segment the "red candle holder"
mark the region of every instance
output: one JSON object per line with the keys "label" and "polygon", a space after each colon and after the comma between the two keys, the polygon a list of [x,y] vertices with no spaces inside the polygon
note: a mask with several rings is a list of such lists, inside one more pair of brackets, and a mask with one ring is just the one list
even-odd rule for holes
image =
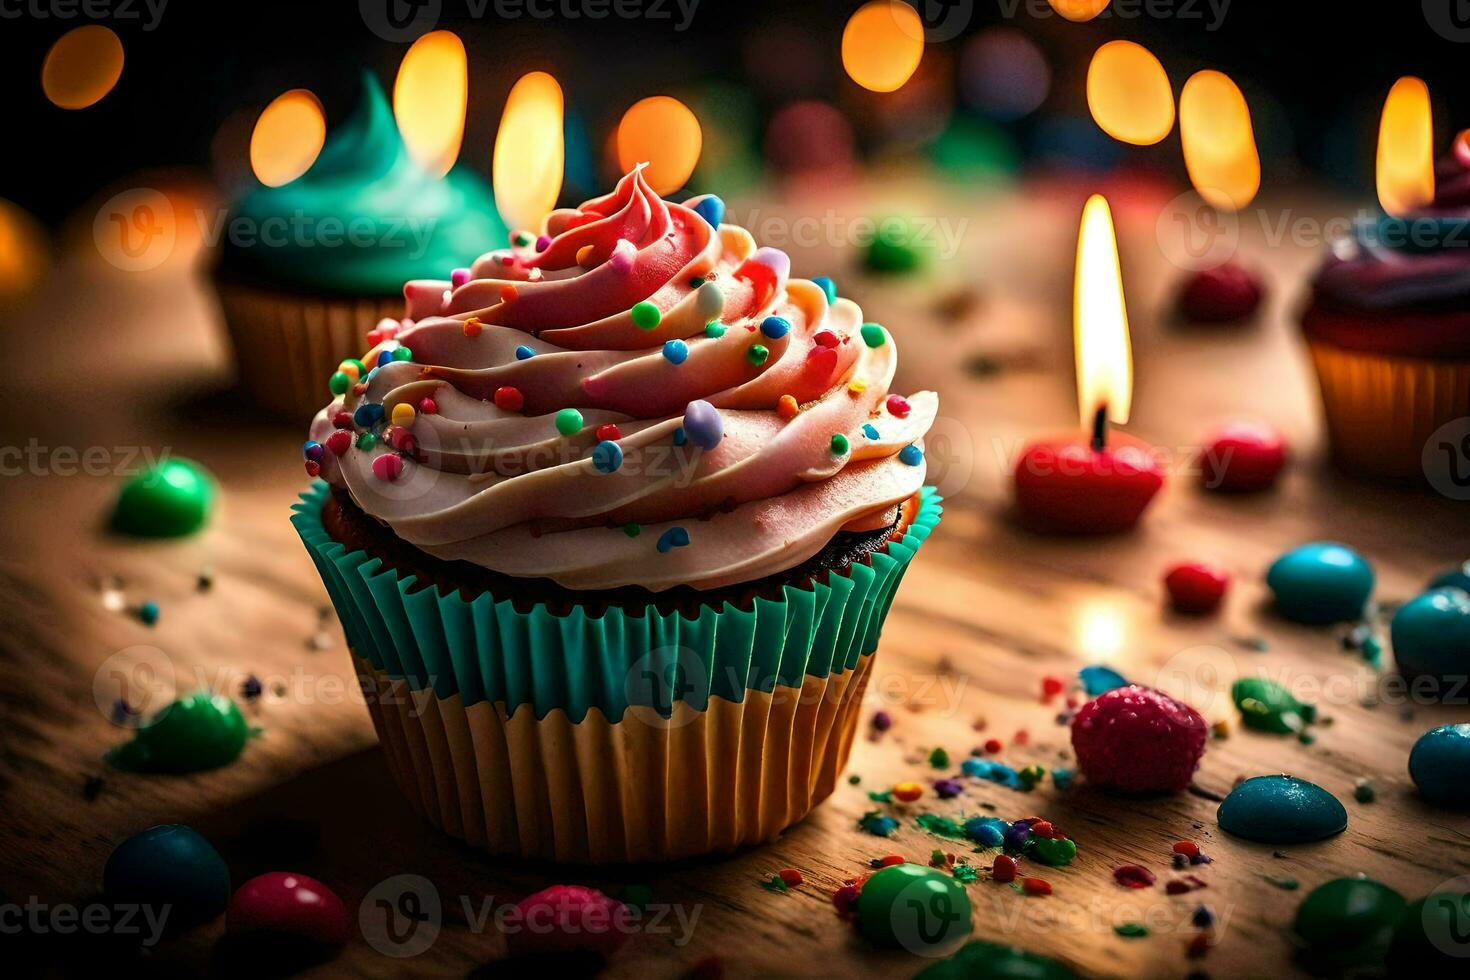
{"label": "red candle holder", "polygon": [[1020,520],[1028,528],[1045,533],[1088,535],[1117,533],[1133,527],[1163,485],[1165,476],[1152,446],[1131,436],[1116,434],[1102,439],[1096,432],[1092,439],[1076,434],[1034,441],[1025,447],[1014,468],[1015,499]]}

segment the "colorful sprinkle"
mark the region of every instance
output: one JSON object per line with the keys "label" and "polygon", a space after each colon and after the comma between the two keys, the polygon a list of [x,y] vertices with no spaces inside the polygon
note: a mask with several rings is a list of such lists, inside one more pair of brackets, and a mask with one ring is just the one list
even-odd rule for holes
{"label": "colorful sprinkle", "polygon": [[866,391],[869,385],[868,380],[861,378],[855,378],[848,384],[847,389],[849,393],[855,396],[861,394]]}
{"label": "colorful sprinkle", "polygon": [[759,344],[754,344],[749,347],[746,352],[746,357],[749,362],[755,365],[761,365],[765,363],[769,356],[769,351],[767,347]]}
{"label": "colorful sprinkle", "polygon": [[711,194],[704,194],[696,197],[687,202],[687,206],[713,227],[717,228],[722,222],[725,215],[726,205],[718,196]]}
{"label": "colorful sprinkle", "polygon": [[1140,889],[1153,885],[1156,881],[1156,876],[1148,870],[1138,865],[1128,864],[1117,867],[1113,871],[1113,876],[1117,884],[1127,888]]}
{"label": "colorful sprinkle", "polygon": [[438,406],[436,401],[431,397],[427,396],[419,400],[418,407],[419,414],[431,415],[437,413]]}
{"label": "colorful sprinkle", "polygon": [[499,297],[502,303],[510,303],[518,298],[518,290],[516,286],[511,283],[501,287],[499,291]]}
{"label": "colorful sprinkle", "polygon": [[920,464],[923,460],[923,452],[911,444],[904,447],[898,454],[900,461],[907,465],[916,466]]}
{"label": "colorful sprinkle", "polygon": [[601,473],[611,473],[617,470],[622,466],[624,458],[623,451],[617,442],[605,440],[598,443],[594,448],[591,455],[595,468]]}
{"label": "colorful sprinkle", "polygon": [[942,837],[952,839],[965,839],[966,835],[963,825],[954,820],[936,813],[926,813],[919,816],[916,821],[919,827],[927,832]]}
{"label": "colorful sprinkle", "polygon": [[417,414],[413,406],[406,403],[399,403],[392,408],[391,419],[393,425],[403,427],[411,426],[414,422]]}
{"label": "colorful sprinkle", "polygon": [[922,785],[916,782],[908,781],[896,784],[892,790],[892,795],[899,800],[905,802],[913,802],[922,797],[924,791]]}
{"label": "colorful sprinkle", "polygon": [[661,321],[661,310],[654,304],[645,300],[634,305],[631,309],[630,314],[634,324],[640,329],[650,330],[658,326]]}
{"label": "colorful sprinkle", "polygon": [[391,482],[395,480],[401,475],[404,463],[401,457],[391,453],[386,453],[375,458],[372,464],[372,471],[378,479],[387,482]]}
{"label": "colorful sprinkle", "polygon": [[673,432],[671,438],[672,445],[676,447],[681,447],[686,444],[688,440],[688,436],[683,426],[678,426]]}
{"label": "colorful sprinkle", "polygon": [[352,434],[345,430],[335,430],[327,439],[325,443],[327,449],[334,455],[340,457],[346,454],[352,443]]}
{"label": "colorful sprinkle", "polygon": [[849,450],[849,440],[844,434],[838,433],[832,436],[830,442],[831,451],[835,455],[845,455]]}
{"label": "colorful sprinkle", "polygon": [[863,323],[860,329],[861,336],[868,347],[875,348],[883,346],[886,342],[886,335],[884,329],[878,324],[873,322]]}
{"label": "colorful sprinkle", "polygon": [[405,362],[413,360],[413,354],[411,349],[404,346],[400,346],[394,349],[391,356],[393,361]]}
{"label": "colorful sprinkle", "polygon": [[718,338],[724,336],[727,330],[726,326],[715,319],[711,319],[705,324],[704,331],[705,336],[711,338]]}
{"label": "colorful sprinkle", "polygon": [[332,394],[338,396],[344,395],[355,381],[346,372],[338,371],[332,375],[329,381],[329,387]]}
{"label": "colorful sprinkle", "polygon": [[523,248],[532,243],[532,237],[528,231],[515,231],[511,237],[511,243],[514,247]]}
{"label": "colorful sprinkle", "polygon": [[686,406],[682,430],[697,446],[706,451],[714,449],[723,438],[723,417],[709,402],[695,399]]}
{"label": "colorful sprinkle", "polygon": [[1119,936],[1125,938],[1141,938],[1149,936],[1149,929],[1141,923],[1129,922],[1127,923],[1119,923],[1114,926],[1114,932]]}
{"label": "colorful sprinkle", "polygon": [[1015,880],[1017,869],[1016,861],[1008,855],[1000,854],[994,860],[992,867],[992,879],[999,883],[1008,883]]}
{"label": "colorful sprinkle", "polygon": [[785,394],[778,399],[777,409],[779,417],[785,420],[794,419],[801,409],[795,397],[789,394]]}
{"label": "colorful sprinkle", "polygon": [[456,268],[451,271],[451,284],[453,288],[458,288],[466,283],[470,280],[471,272],[470,268]]}
{"label": "colorful sprinkle", "polygon": [[463,323],[463,332],[466,337],[475,338],[481,335],[483,331],[483,324],[478,318],[470,317]]}
{"label": "colorful sprinkle", "polygon": [[356,442],[357,448],[364,451],[371,450],[377,444],[377,436],[371,432],[363,432],[358,438]]}
{"label": "colorful sprinkle", "polygon": [[535,251],[542,252],[548,248],[552,240],[549,235],[539,235],[535,242]]}
{"label": "colorful sprinkle", "polygon": [[381,422],[384,416],[384,407],[380,404],[366,403],[359,406],[354,413],[354,423],[361,428],[370,428]]}
{"label": "colorful sprinkle", "polygon": [[638,537],[641,533],[641,525],[635,522],[631,522],[624,524],[622,529],[624,534],[631,539]]}
{"label": "colorful sprinkle", "polygon": [[656,545],[658,553],[668,553],[675,548],[687,546],[690,542],[689,532],[682,526],[674,526],[661,534]]}
{"label": "colorful sprinkle", "polygon": [[840,345],[840,341],[836,333],[829,329],[824,328],[816,332],[813,336],[813,341],[817,347],[828,349],[833,349]]}
{"label": "colorful sprinkle", "polygon": [[152,626],[157,623],[160,615],[160,608],[157,602],[149,600],[141,604],[138,611],[139,619],[146,625]]}
{"label": "colorful sprinkle", "polygon": [[321,443],[309,440],[304,443],[303,450],[303,455],[307,459],[320,462],[325,454]]}
{"label": "colorful sprinkle", "polygon": [[501,386],[496,389],[493,396],[494,404],[503,411],[512,412],[520,412],[524,406],[524,397],[521,391],[513,386]]}
{"label": "colorful sprinkle", "polygon": [[529,359],[534,356],[536,352],[528,346],[524,345],[516,346],[515,353],[516,360],[524,360]]}
{"label": "colorful sprinkle", "polygon": [[876,440],[881,437],[878,431],[871,423],[865,423],[861,430],[866,438],[872,440]]}
{"label": "colorful sprinkle", "polygon": [[765,318],[760,325],[760,331],[766,337],[772,339],[779,339],[787,335],[791,329],[791,322],[784,317],[773,315]]}
{"label": "colorful sprinkle", "polygon": [[588,267],[592,264],[595,248],[590,244],[581,247],[577,250],[575,258],[577,263],[584,267]]}
{"label": "colorful sprinkle", "polygon": [[946,750],[941,747],[937,747],[929,754],[928,761],[931,767],[938,769],[948,768],[950,761],[950,757]]}
{"label": "colorful sprinkle", "polygon": [[819,276],[811,280],[814,284],[821,288],[826,296],[829,305],[835,301],[837,297],[837,288],[835,282],[832,278],[824,276]]}
{"label": "colorful sprinkle", "polygon": [[685,341],[678,339],[670,339],[664,343],[662,350],[664,358],[671,363],[677,365],[683,364],[689,356],[689,350]]}
{"label": "colorful sprinkle", "polygon": [[[394,359],[394,351],[384,350],[380,352],[375,367],[382,367],[392,363]],[[369,381],[373,376],[373,372],[370,371],[368,377]]]}
{"label": "colorful sprinkle", "polygon": [[716,284],[712,282],[701,282],[697,287],[695,299],[696,312],[706,319],[717,317],[724,310],[724,295],[722,289]]}
{"label": "colorful sprinkle", "polygon": [[345,411],[337,411],[332,418],[332,423],[334,428],[343,430],[350,429],[353,425],[353,414]]}
{"label": "colorful sprinkle", "polygon": [[615,424],[611,423],[607,423],[600,426],[596,429],[596,436],[599,441],[615,441],[622,438],[622,434],[619,427]]}
{"label": "colorful sprinkle", "polygon": [[583,427],[584,422],[582,414],[577,409],[567,408],[559,411],[555,416],[554,423],[556,430],[563,436],[570,436],[579,432]]}
{"label": "colorful sprinkle", "polygon": [[936,793],[941,799],[952,799],[963,793],[963,787],[957,780],[945,778],[945,779],[936,780],[933,785]]}
{"label": "colorful sprinkle", "polygon": [[866,813],[858,820],[858,828],[874,836],[889,837],[898,829],[899,824],[897,820],[874,810]]}
{"label": "colorful sprinkle", "polygon": [[905,418],[910,414],[911,408],[910,404],[903,396],[895,394],[890,394],[886,400],[886,406],[890,414],[898,418]]}
{"label": "colorful sprinkle", "polygon": [[871,724],[874,729],[880,732],[888,731],[892,726],[893,722],[890,712],[880,710],[874,713],[871,720]]}
{"label": "colorful sprinkle", "polygon": [[1035,896],[1045,896],[1053,894],[1053,888],[1050,883],[1042,879],[1034,877],[1025,877],[1021,882],[1023,892],[1028,895]]}

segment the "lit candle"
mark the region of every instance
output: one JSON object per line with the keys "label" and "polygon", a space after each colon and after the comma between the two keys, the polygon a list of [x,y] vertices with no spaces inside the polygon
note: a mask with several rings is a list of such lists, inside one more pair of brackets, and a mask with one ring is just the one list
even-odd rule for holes
{"label": "lit candle", "polygon": [[1074,289],[1074,334],[1081,432],[1031,443],[1024,450],[1014,470],[1016,501],[1022,522],[1040,531],[1080,534],[1113,533],[1132,527],[1163,484],[1163,475],[1151,447],[1139,440],[1109,431],[1111,424],[1127,423],[1131,408],[1132,366],[1127,315],[1111,213],[1105,197],[1093,195],[1084,208],[1079,234]]}
{"label": "lit candle", "polygon": [[[1375,165],[1376,190],[1384,214],[1354,222],[1354,237],[1358,245],[1369,250],[1382,249],[1427,252],[1439,249],[1448,236],[1461,236],[1467,231],[1467,219],[1462,215],[1431,215],[1421,210],[1433,202],[1435,195],[1435,176],[1433,154],[1433,125],[1429,91],[1422,80],[1410,76],[1399,79],[1388,93],[1381,114]],[[1458,138],[1455,145],[1456,156],[1470,159]]]}

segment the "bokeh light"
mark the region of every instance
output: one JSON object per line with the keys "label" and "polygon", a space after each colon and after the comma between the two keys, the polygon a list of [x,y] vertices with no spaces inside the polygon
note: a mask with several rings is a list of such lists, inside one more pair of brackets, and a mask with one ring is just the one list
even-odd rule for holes
{"label": "bokeh light", "polygon": [[1180,133],[1186,167],[1194,187],[1205,200],[1217,208],[1238,209],[1247,206],[1255,197],[1261,182],[1261,166],[1248,105],[1238,86],[1227,75],[1209,70],[1196,73],[1184,85],[1179,102]]}
{"label": "bokeh light", "polygon": [[682,188],[698,162],[702,147],[702,133],[698,119],[685,104],[670,96],[654,96],[638,101],[625,112],[617,128],[616,143],[619,166],[625,173],[644,161],[649,165],[643,175],[656,193],[666,194]]}
{"label": "bokeh light", "polygon": [[753,135],[760,131],[760,115],[754,95],[750,90],[731,82],[709,81],[689,93],[689,104],[702,123],[704,138],[700,159],[692,178],[701,188],[717,188],[722,195],[733,194],[757,184],[762,174],[763,162]]}
{"label": "bokeh light", "polygon": [[967,183],[1011,180],[1020,166],[1019,150],[1010,135],[996,123],[963,115],[951,123],[929,149],[930,159],[945,176]]}
{"label": "bokeh light", "polygon": [[435,175],[447,174],[457,159],[463,139],[468,92],[465,46],[453,32],[440,30],[426,34],[413,43],[401,62],[393,93],[393,106],[399,130],[413,158]]}
{"label": "bokeh light", "polygon": [[53,104],[66,109],[82,109],[97,103],[115,87],[123,70],[124,54],[120,39],[110,28],[94,24],[75,28],[59,38],[47,53],[42,66],[42,86],[44,94]]}
{"label": "bokeh light", "polygon": [[497,209],[508,226],[513,229],[540,229],[546,217],[555,206],[562,187],[565,158],[563,118],[564,98],[560,85],[551,75],[539,71],[526,74],[516,82],[508,96],[502,115],[493,152],[492,177]]}
{"label": "bokeh light", "polygon": [[855,137],[851,126],[843,113],[830,104],[814,100],[803,100],[783,107],[772,116],[766,135],[765,146],[767,159],[776,170],[789,174],[806,174],[847,170],[855,163]]}
{"label": "bokeh light", "polygon": [[1407,75],[1394,83],[1386,99],[1381,115],[1376,158],[1376,179],[1378,200],[1383,209],[1391,215],[1402,216],[1431,202],[1434,198],[1433,129],[1429,90],[1421,79]]}
{"label": "bokeh light", "polygon": [[1168,77],[1158,59],[1144,47],[1129,41],[1112,41],[1101,46],[1094,55],[1088,70],[1086,85],[1088,105],[1094,120],[1103,131],[1119,141],[1136,145],[1151,145],[1165,138],[1172,129],[1175,116],[1174,100]]}
{"label": "bokeh light", "polygon": [[861,87],[878,92],[892,92],[903,86],[917,69],[923,55],[924,26],[914,8],[896,0],[872,0],[852,14],[844,29],[841,44],[842,62],[849,76]]}
{"label": "bokeh light", "polygon": [[1041,106],[1050,92],[1051,70],[1041,49],[1023,33],[1011,28],[994,28],[978,34],[965,45],[960,62],[960,86],[965,103],[995,119],[1009,121],[1026,116]]}
{"label": "bokeh light", "polygon": [[320,102],[313,93],[305,89],[294,89],[281,94],[265,108],[255,123],[250,142],[251,167],[257,179],[267,186],[279,186],[290,182],[305,173],[315,161],[325,142],[325,119]]}
{"label": "bokeh light", "polygon": [[0,198],[0,304],[8,305],[17,301],[30,292],[42,278],[47,262],[48,247],[45,233],[41,225],[27,211],[9,201]]}
{"label": "bokeh light", "polygon": [[1085,22],[1098,16],[1108,5],[1111,0],[1049,0],[1050,5],[1056,12],[1069,21],[1078,22]]}

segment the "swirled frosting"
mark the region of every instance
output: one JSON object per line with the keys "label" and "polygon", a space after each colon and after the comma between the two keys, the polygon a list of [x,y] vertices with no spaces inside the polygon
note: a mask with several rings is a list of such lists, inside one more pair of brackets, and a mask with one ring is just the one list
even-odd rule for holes
{"label": "swirled frosting", "polygon": [[718,198],[669,203],[651,191],[639,168],[625,176],[610,195],[550,214],[541,237],[512,236],[512,246],[483,255],[453,281],[413,281],[406,285],[407,317],[372,331],[367,355],[332,379],[341,396],[316,416],[306,448],[308,470],[347,490],[361,509],[431,556],[468,561],[511,576],[548,578],[570,589],[598,589],[637,585],[656,592],[683,584],[708,589],[750,581],[796,566],[819,552],[838,531],[884,528],[925,480],[922,440],[938,409],[935,393],[889,394],[897,359],[894,338],[824,281],[791,280],[785,253],[758,247],[744,228],[719,223]]}
{"label": "swirled frosting", "polygon": [[282,283],[339,292],[380,296],[395,294],[407,279],[439,274],[504,238],[506,231],[497,214],[489,188],[479,176],[460,166],[441,178],[424,170],[408,152],[381,86],[372,74],[363,72],[360,101],[350,118],[331,134],[313,166],[298,179],[278,187],[257,187],[236,203],[229,226],[245,228],[248,239],[232,233],[224,245],[224,268]]}

